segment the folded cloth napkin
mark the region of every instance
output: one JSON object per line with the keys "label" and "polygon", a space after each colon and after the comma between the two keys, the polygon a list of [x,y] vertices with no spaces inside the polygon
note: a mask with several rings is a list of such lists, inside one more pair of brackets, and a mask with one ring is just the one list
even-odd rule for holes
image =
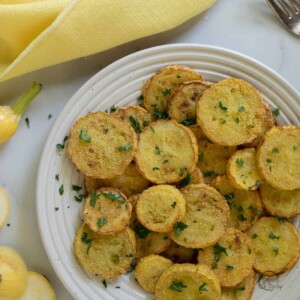
{"label": "folded cloth napkin", "polygon": [[133,40],[173,28],[210,7],[216,0],[0,0],[0,82],[41,68],[96,53]]}

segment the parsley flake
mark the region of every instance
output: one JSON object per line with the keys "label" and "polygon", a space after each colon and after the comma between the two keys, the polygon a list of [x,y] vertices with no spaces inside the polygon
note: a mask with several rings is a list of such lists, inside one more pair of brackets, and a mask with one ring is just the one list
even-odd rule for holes
{"label": "parsley flake", "polygon": [[79,139],[82,140],[87,143],[91,143],[91,138],[88,134],[88,129],[86,129],[86,130],[82,128],[79,135]]}
{"label": "parsley flake", "polygon": [[229,265],[227,267],[226,265],[226,270],[230,271],[234,269],[234,267]]}
{"label": "parsley flake", "polygon": [[170,206],[174,208],[175,208],[177,203],[174,201],[172,205]]}
{"label": "parsley flake", "polygon": [[225,107],[221,101],[217,104],[219,104],[219,107],[222,111],[227,112],[227,107]]}
{"label": "parsley flake", "polygon": [[72,190],[75,191],[79,191],[83,188],[81,187],[76,185],[72,185]]}
{"label": "parsley flake", "polygon": [[240,112],[244,112],[245,111],[245,107],[244,106],[240,106],[238,110]]}
{"label": "parsley flake", "polygon": [[125,204],[126,202],[126,201],[119,193],[115,193],[109,192],[108,193],[102,192],[102,195],[107,198],[111,199],[112,201],[116,200],[120,202],[121,204]]}
{"label": "parsley flake", "polygon": [[206,287],[205,288],[206,284],[207,283],[202,283],[204,284],[200,285],[199,290],[200,294],[202,294],[202,292],[208,291]]}
{"label": "parsley flake", "polygon": [[87,255],[91,247],[92,243],[92,239],[90,239],[88,238],[88,234],[87,232],[83,232],[81,237],[81,241],[88,246],[87,249]]}
{"label": "parsley flake", "polygon": [[97,222],[98,229],[99,228],[100,228],[106,224],[108,222],[107,219],[103,218],[99,218]]}
{"label": "parsley flake", "polygon": [[139,101],[143,101],[144,100],[144,96],[142,94],[138,96],[137,99]]}
{"label": "parsley flake", "polygon": [[180,123],[186,126],[188,126],[196,124],[196,119],[194,118],[186,118]]}
{"label": "parsley flake", "polygon": [[279,248],[278,247],[274,247],[273,250],[273,251],[275,254],[275,256],[277,256],[279,252]]}
{"label": "parsley flake", "polygon": [[279,153],[280,152],[278,148],[273,148],[272,151],[274,153]]}
{"label": "parsley flake", "polygon": [[276,116],[280,115],[280,110],[281,109],[277,108],[273,110],[272,113],[272,114]]}
{"label": "parsley flake", "polygon": [[187,173],[186,177],[180,181],[179,185],[180,187],[183,186],[188,185],[190,183],[191,179],[191,174],[189,173]]}
{"label": "parsley flake", "polygon": [[154,171],[159,170],[161,169],[157,167],[153,167],[152,170]]}
{"label": "parsley flake", "polygon": [[59,181],[59,174],[56,174],[55,177],[56,180]]}
{"label": "parsley flake", "polygon": [[161,151],[159,147],[157,145],[155,148],[155,152],[160,155],[161,153]]}
{"label": "parsley flake", "polygon": [[56,144],[56,148],[60,150],[64,149],[65,147],[65,142],[67,141],[68,137],[69,136],[65,136],[62,144]]}
{"label": "parsley flake", "polygon": [[126,146],[121,146],[118,148],[120,152],[125,151],[126,152],[131,150],[132,146],[130,145],[124,145]]}
{"label": "parsley flake", "polygon": [[131,116],[130,115],[129,120],[131,125],[137,134],[140,134],[142,132],[139,121],[135,117]]}
{"label": "parsley flake", "polygon": [[188,225],[180,221],[181,222],[177,222],[174,226],[173,228],[173,232],[174,232],[176,236],[179,236],[181,232],[182,231],[188,228]]}
{"label": "parsley flake", "polygon": [[270,234],[269,232],[269,238],[271,239],[275,239],[279,240],[279,236],[273,235],[275,234],[271,232]]}
{"label": "parsley flake", "polygon": [[205,178],[206,177],[210,177],[219,176],[217,175],[219,174],[214,171],[210,171],[206,172],[203,174]]}
{"label": "parsley flake", "polygon": [[244,160],[241,158],[237,158],[236,160],[236,164],[241,167],[243,167],[244,163]]}
{"label": "parsley flake", "polygon": [[48,117],[48,119],[51,119],[52,118],[52,114],[49,114]]}
{"label": "parsley flake", "polygon": [[105,288],[107,288],[107,284],[106,280],[103,280],[102,283]]}
{"label": "parsley flake", "polygon": [[234,193],[231,193],[224,195],[224,198],[227,200],[231,200],[235,198],[235,197]]}
{"label": "parsley flake", "polygon": [[183,287],[184,288],[186,288],[188,287],[181,282],[179,282],[173,281],[171,285],[169,287],[170,290],[178,292],[182,292]]}
{"label": "parsley flake", "polygon": [[170,95],[172,91],[171,89],[166,89],[162,91],[162,94],[165,96]]}
{"label": "parsley flake", "polygon": [[135,227],[134,230],[138,238],[145,239],[151,231],[146,228],[142,225],[139,225]]}
{"label": "parsley flake", "polygon": [[270,164],[271,162],[272,164],[272,160],[270,159],[266,159],[266,162]]}
{"label": "parsley flake", "polygon": [[198,156],[198,161],[204,161],[204,155],[202,151]]}
{"label": "parsley flake", "polygon": [[78,194],[80,195],[76,195],[73,197],[75,201],[80,203],[84,200],[82,199],[85,199],[86,195],[84,194]]}
{"label": "parsley flake", "polygon": [[240,120],[237,116],[235,119],[236,124],[237,123],[241,122],[240,121]]}
{"label": "parsley flake", "polygon": [[101,193],[99,194],[98,195],[94,189],[92,189],[89,203],[90,206],[95,208],[96,203],[97,199],[101,196]]}
{"label": "parsley flake", "polygon": [[62,184],[59,189],[59,194],[62,196],[64,193],[64,185]]}
{"label": "parsley flake", "polygon": [[28,128],[30,128],[30,122],[28,117],[26,117],[25,120],[25,122]]}
{"label": "parsley flake", "polygon": [[256,239],[258,236],[255,232],[252,236],[252,239]]}
{"label": "parsley flake", "polygon": [[181,167],[183,168],[180,168],[179,176],[180,176],[184,175],[187,171],[187,168],[185,167]]}

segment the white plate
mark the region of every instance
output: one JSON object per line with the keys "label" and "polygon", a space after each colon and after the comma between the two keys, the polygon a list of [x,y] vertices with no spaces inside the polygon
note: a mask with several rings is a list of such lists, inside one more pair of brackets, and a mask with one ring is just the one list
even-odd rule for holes
{"label": "white plate", "polygon": [[[103,286],[100,279],[85,272],[77,262],[73,254],[72,245],[76,230],[81,222],[82,212],[82,205],[72,199],[76,192],[71,191],[71,184],[83,185],[83,176],[77,172],[66,155],[65,151],[57,151],[55,145],[62,142],[73,122],[81,116],[93,111],[99,110],[103,111],[114,105],[120,106],[136,103],[136,98],[141,94],[140,90],[145,80],[161,67],[172,64],[180,64],[193,67],[203,75],[208,81],[218,81],[227,77],[236,77],[244,79],[253,84],[262,94],[267,102],[273,107],[281,108],[280,122],[291,123],[300,126],[300,95],[294,88],[275,72],[258,62],[236,52],[215,47],[193,44],[173,44],[147,49],[125,57],[112,64],[101,71],[84,84],[70,100],[59,115],[48,137],[40,162],[37,183],[37,211],[40,233],[48,256],[56,272],[65,286],[74,297],[81,300],[90,299],[153,299],[152,295],[143,292],[134,279],[134,274],[121,276],[117,281],[109,283],[107,290]],[[270,279],[262,279],[256,288],[253,299],[300,300],[300,274],[298,261],[298,265],[286,274]],[[60,197],[58,189],[64,183],[64,194]],[[294,224],[300,229],[299,219],[295,219]],[[60,181],[55,181],[55,174],[60,174]]]}

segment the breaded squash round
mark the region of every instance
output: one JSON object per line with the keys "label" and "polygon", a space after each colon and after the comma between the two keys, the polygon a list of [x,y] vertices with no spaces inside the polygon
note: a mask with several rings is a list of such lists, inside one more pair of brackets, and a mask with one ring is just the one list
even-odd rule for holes
{"label": "breaded squash round", "polygon": [[156,186],[153,186],[142,192],[136,205],[136,212],[138,220],[149,230],[162,233],[171,231],[174,225],[178,222],[184,217],[186,209],[186,203],[184,198],[180,191],[174,187],[169,185],[160,185]]}
{"label": "breaded squash round", "polygon": [[171,243],[171,244],[161,255],[170,259],[175,263],[193,263],[195,262],[197,250],[196,249],[186,248],[177,244],[174,242]]}
{"label": "breaded squash round", "polygon": [[192,172],[195,168],[198,156],[198,152],[197,143],[195,137],[188,128],[173,121],[159,120],[144,129],[144,130],[140,135],[140,139],[138,144],[138,148],[135,159],[140,171],[145,178],[152,182],[157,184],[172,183],[179,181],[184,178],[187,174]]}
{"label": "breaded squash round", "polygon": [[97,190],[92,190],[91,194],[86,198],[86,200],[83,213],[84,221],[89,227],[93,231],[97,233],[106,235],[109,234],[113,234],[121,231],[125,229],[125,227],[129,225],[132,209],[131,203],[127,199],[125,195],[118,190],[110,188],[102,188]]}
{"label": "breaded squash round", "polygon": [[252,271],[254,262],[254,254],[252,248],[252,241],[246,234],[234,228],[228,228],[228,229],[221,239],[213,246],[205,248],[198,252],[198,263],[210,266],[218,278],[222,287],[231,287],[235,286],[243,281],[245,277],[249,275]]}
{"label": "breaded squash round", "polygon": [[126,107],[122,107],[118,108],[114,114],[121,118],[121,119],[126,121],[129,122],[137,134],[139,134],[143,131],[144,127],[148,126],[152,121],[152,117],[150,113],[148,111],[141,107],[137,106],[124,106]]}
{"label": "breaded squash round", "polygon": [[207,137],[212,141],[218,144],[226,146],[236,146],[252,142],[261,133],[262,129],[263,118],[265,114],[265,108],[259,94],[252,85],[243,80],[234,78],[229,78],[216,83],[204,92],[198,103],[197,110],[197,122],[201,127]]}
{"label": "breaded squash round", "polygon": [[277,190],[270,186],[266,184],[262,184],[259,189],[263,205],[267,212],[271,215],[277,217],[292,218],[300,214],[300,189],[289,191]]}
{"label": "breaded squash round", "polygon": [[255,272],[252,270],[251,272],[241,283],[234,287],[228,288],[222,288],[222,291],[221,300],[250,300],[255,286]]}
{"label": "breaded squash round", "polygon": [[111,178],[116,176],[122,174],[133,159],[137,148],[137,137],[132,127],[128,123],[123,121],[116,116],[101,112],[95,112],[87,115],[77,120],[70,129],[69,136],[67,143],[67,152],[69,156],[76,168],[87,177],[96,178]]}
{"label": "breaded squash round", "polygon": [[133,209],[130,224],[130,228],[132,228],[135,233],[136,239],[136,258],[141,258],[147,256],[151,254],[159,254],[167,249],[171,245],[171,241],[166,233],[162,233],[154,232],[150,231],[139,222],[136,216],[135,208]]}
{"label": "breaded squash round", "polygon": [[157,255],[149,255],[139,260],[135,269],[135,276],[138,282],[142,287],[145,290],[152,293],[156,293],[155,292],[156,285],[159,278],[163,272],[173,265],[172,261],[164,257]]}
{"label": "breaded squash round", "polygon": [[284,126],[280,127],[275,127],[267,132],[261,145],[258,147],[257,156],[258,167],[262,177],[264,178],[266,182],[276,189],[281,190],[292,190],[300,188],[300,128],[293,126]]}
{"label": "breaded squash round", "polygon": [[169,235],[173,241],[182,246],[189,248],[201,248],[210,246],[217,242],[222,236],[224,234],[228,224],[229,214],[229,207],[226,201],[218,191],[211,187],[204,184],[196,184],[198,185],[191,184],[181,190],[182,193],[186,201],[186,214],[182,220],[182,221],[176,223]]}
{"label": "breaded squash round", "polygon": [[299,235],[296,228],[290,222],[272,217],[261,217],[247,232],[248,236],[252,238],[252,240],[255,256],[254,270],[262,275],[267,276],[274,276],[286,272],[294,266],[299,257]]}
{"label": "breaded squash round", "polygon": [[152,76],[146,83],[143,89],[143,95],[144,99],[143,104],[146,109],[153,114],[156,119],[160,118],[160,114],[166,114],[167,110],[168,104],[169,99],[173,91],[178,84],[185,81],[196,80],[204,80],[199,73],[189,67],[177,65],[171,65],[165,67],[161,69]]}
{"label": "breaded squash round", "polygon": [[220,300],[221,292],[219,281],[213,271],[208,267],[204,265],[182,264],[174,264],[165,271],[162,274],[157,283],[156,288],[155,296],[157,300],[171,300],[194,299],[204,300],[209,299]]}
{"label": "breaded squash round", "polygon": [[95,275],[99,275],[103,279],[115,279],[126,271],[134,259],[136,251],[136,243],[134,234],[131,229],[127,228],[125,230],[114,235],[106,235],[98,234],[90,230],[86,224],[82,224],[77,231],[74,243],[74,252],[76,257],[82,266],[88,271]]}
{"label": "breaded squash round", "polygon": [[196,123],[196,109],[197,103],[199,99],[205,90],[209,88],[213,84],[205,81],[197,80],[192,81],[186,81],[181,83],[176,87],[171,96],[169,100],[169,104],[168,113],[170,117],[179,123],[188,126]]}
{"label": "breaded squash round", "polygon": [[238,189],[251,191],[255,190],[259,187],[263,180],[259,172],[257,165],[256,154],[256,150],[253,148],[246,148],[248,149],[237,150],[231,157],[228,162],[227,167],[227,175],[230,182],[234,187]]}
{"label": "breaded squash round", "polygon": [[87,192],[90,194],[93,188],[95,190],[104,187],[109,187],[118,189],[122,192],[128,197],[132,195],[140,193],[144,190],[149,186],[150,182],[143,177],[138,170],[136,165],[133,161],[120,176],[118,175],[112,178],[106,179],[94,179],[89,177],[85,177],[85,187]]}
{"label": "breaded squash round", "polygon": [[239,190],[233,187],[229,182],[229,181],[225,174],[224,176],[218,176],[211,184],[214,188],[218,190],[223,197],[226,199],[230,209],[229,227],[234,227],[242,231],[245,231],[251,227],[255,223],[262,212],[262,205],[258,191],[251,191]]}

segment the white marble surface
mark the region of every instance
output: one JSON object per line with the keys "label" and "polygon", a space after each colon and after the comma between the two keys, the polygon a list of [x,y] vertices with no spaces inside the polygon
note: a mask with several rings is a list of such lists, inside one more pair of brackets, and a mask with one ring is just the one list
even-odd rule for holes
{"label": "white marble surface", "polygon": [[[23,119],[17,134],[10,141],[0,147],[0,183],[8,192],[11,199],[11,214],[8,222],[10,227],[5,226],[0,232],[0,244],[14,247],[25,259],[30,269],[46,275],[52,283],[57,293],[57,299],[67,300],[72,298],[59,281],[52,268],[45,253],[38,231],[35,205],[36,199],[35,195],[37,171],[40,157],[47,135],[58,114],[69,99],[82,84],[102,68],[121,57],[138,50],[158,45],[170,43],[190,42],[215,45],[235,50],[252,57],[272,68],[288,80],[296,89],[300,90],[300,41],[285,31],[263,0],[219,0],[208,12],[196,17],[177,28],[167,32],[135,41],[102,53],[38,71],[0,84],[0,103],[10,104],[35,80],[42,81],[44,88],[37,101],[32,104],[24,116],[30,118],[30,129],[27,128]],[[50,113],[53,117],[47,120]]]}

